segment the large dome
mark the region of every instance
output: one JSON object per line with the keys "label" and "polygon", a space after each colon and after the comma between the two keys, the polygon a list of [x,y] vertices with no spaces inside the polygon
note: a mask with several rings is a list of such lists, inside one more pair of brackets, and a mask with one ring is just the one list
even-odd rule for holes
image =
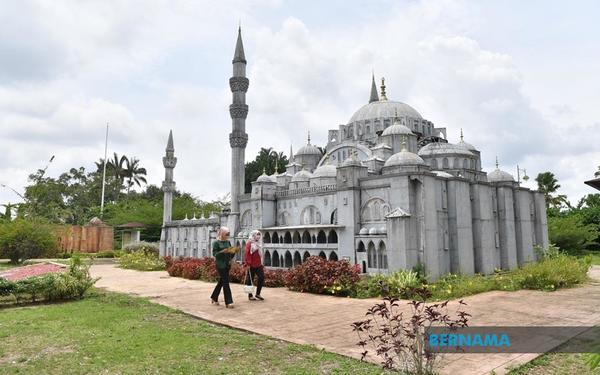
{"label": "large dome", "polygon": [[425,161],[418,155],[408,151],[403,150],[393,155],[385,162],[384,167],[399,166],[407,166],[426,165]]}
{"label": "large dome", "polygon": [[383,100],[385,101],[375,101],[365,105],[356,112],[354,114],[348,123],[353,123],[358,121],[373,120],[373,119],[386,118],[406,117],[413,118],[422,119],[422,116],[413,108],[407,104],[395,101]]}
{"label": "large dome", "polygon": [[470,157],[474,157],[474,154],[465,148],[454,144],[442,142],[433,142],[424,146],[418,151],[418,155],[422,157],[425,156],[452,155],[458,155]]}

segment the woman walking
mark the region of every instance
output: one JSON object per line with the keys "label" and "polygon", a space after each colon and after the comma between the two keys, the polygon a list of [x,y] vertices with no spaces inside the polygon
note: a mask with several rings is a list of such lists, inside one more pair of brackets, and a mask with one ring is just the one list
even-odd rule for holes
{"label": "woman walking", "polygon": [[255,275],[257,276],[257,283],[256,292],[254,296],[250,293],[248,296],[249,300],[265,300],[261,295],[261,291],[264,283],[264,272],[260,253],[262,250],[262,236],[261,231],[255,230],[250,233],[249,239],[245,246],[244,261],[245,265],[249,267],[249,277],[246,277],[246,285],[250,285]]}
{"label": "woman walking", "polygon": [[230,262],[234,255],[236,254],[227,250],[232,247],[229,238],[230,232],[227,227],[221,226],[217,233],[217,239],[212,244],[212,251],[215,258],[216,269],[219,275],[219,279],[217,284],[215,287],[211,296],[211,303],[214,304],[219,305],[218,299],[222,287],[223,289],[226,308],[233,308],[233,303],[231,291],[229,283]]}

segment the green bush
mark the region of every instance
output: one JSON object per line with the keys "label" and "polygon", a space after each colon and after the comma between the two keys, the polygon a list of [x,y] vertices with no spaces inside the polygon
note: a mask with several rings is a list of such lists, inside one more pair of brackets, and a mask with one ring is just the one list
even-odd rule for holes
{"label": "green bush", "polygon": [[548,229],[550,242],[554,244],[564,251],[570,254],[575,254],[579,253],[595,244],[595,240],[599,237],[600,233],[597,225],[591,224],[584,224],[582,216],[574,213],[566,216],[548,217]]}
{"label": "green bush", "polygon": [[101,251],[95,254],[95,257],[98,258],[113,258],[117,257],[115,251],[111,250],[107,250],[105,251]]}
{"label": "green bush", "polygon": [[35,220],[17,219],[11,222],[5,222],[0,225],[0,258],[6,258],[10,259],[11,263],[16,264],[32,258],[47,257],[52,257],[56,255],[58,247],[57,240],[52,230],[51,226],[43,222]]}
{"label": "green bush", "polygon": [[159,259],[158,257],[151,253],[147,253],[143,251],[139,251],[131,253],[127,253],[121,256],[118,261],[121,268],[132,269],[142,271],[150,271],[165,270],[166,265],[163,259]]}
{"label": "green bush", "polygon": [[399,297],[404,296],[407,290],[410,289],[415,288],[421,285],[421,281],[418,273],[413,271],[400,270],[393,273],[387,277],[387,283],[389,287],[389,292],[390,296],[394,296]]}
{"label": "green bush", "polygon": [[143,241],[139,242],[126,245],[122,250],[126,253],[133,253],[142,251],[147,254],[152,254],[158,257],[159,253],[159,248],[157,244]]}
{"label": "green bush", "polygon": [[513,271],[513,276],[520,280],[521,287],[525,289],[530,289],[552,291],[561,288],[573,286],[588,280],[587,272],[591,264],[591,257],[586,257],[582,259],[560,253],[543,258],[540,262],[529,264],[520,269]]}

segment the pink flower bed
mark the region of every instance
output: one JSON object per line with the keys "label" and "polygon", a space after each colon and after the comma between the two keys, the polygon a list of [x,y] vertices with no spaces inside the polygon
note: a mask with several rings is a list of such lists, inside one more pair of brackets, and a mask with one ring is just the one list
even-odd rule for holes
{"label": "pink flower bed", "polygon": [[45,263],[19,267],[0,273],[0,278],[4,278],[11,281],[16,281],[30,277],[35,276],[44,275],[42,274],[61,272],[65,270],[67,266],[60,266],[55,264]]}

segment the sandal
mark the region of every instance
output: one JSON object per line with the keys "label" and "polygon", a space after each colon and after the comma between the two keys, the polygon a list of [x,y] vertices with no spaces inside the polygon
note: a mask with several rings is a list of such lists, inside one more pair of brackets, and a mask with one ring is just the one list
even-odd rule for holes
{"label": "sandal", "polygon": [[233,309],[235,307],[231,304],[226,304],[226,306],[225,307],[229,309]]}
{"label": "sandal", "polygon": [[251,301],[255,301],[258,299],[252,296],[248,296],[248,299]]}
{"label": "sandal", "polygon": [[256,294],[255,299],[262,301],[264,301],[264,298],[259,295],[257,295]]}
{"label": "sandal", "polygon": [[220,304],[217,300],[213,300],[211,297],[211,304],[217,305],[221,305]]}

